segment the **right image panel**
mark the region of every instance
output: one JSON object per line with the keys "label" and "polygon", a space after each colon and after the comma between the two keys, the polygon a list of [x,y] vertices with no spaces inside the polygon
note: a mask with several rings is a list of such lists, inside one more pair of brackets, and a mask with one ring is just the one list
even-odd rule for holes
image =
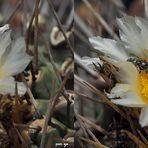
{"label": "right image panel", "polygon": [[75,0],[74,29],[74,57],[75,63],[74,72],[75,70],[74,79],[74,91],[75,95],[74,108],[75,120],[74,118],[75,138],[75,148],[148,148],[148,69],[148,0]]}

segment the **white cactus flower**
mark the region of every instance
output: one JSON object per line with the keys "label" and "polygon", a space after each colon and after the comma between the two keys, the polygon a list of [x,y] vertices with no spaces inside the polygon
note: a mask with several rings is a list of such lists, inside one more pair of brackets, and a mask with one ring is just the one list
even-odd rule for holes
{"label": "white cactus flower", "polygon": [[15,87],[16,83],[17,83],[18,89],[18,94],[21,95],[25,94],[26,90],[25,84],[21,82],[16,82],[14,78],[12,77],[22,72],[27,66],[32,58],[25,52],[25,42],[23,38],[22,37],[17,39],[18,40],[14,41],[11,38],[11,29],[10,31],[9,26],[8,24],[0,28],[0,94],[4,95],[9,94],[12,96],[16,95],[15,94]]}
{"label": "white cactus flower", "polygon": [[147,126],[148,126],[148,115],[147,117],[148,111],[148,73],[144,69],[139,72],[138,68],[132,63],[126,61],[132,56],[130,55],[135,56],[141,59],[146,61],[148,65],[148,40],[147,42],[148,36],[148,20],[138,17],[126,16],[120,19],[117,19],[117,23],[119,27],[119,31],[121,40],[117,41],[109,39],[104,39],[100,37],[94,37],[90,38],[90,41],[94,48],[104,53],[104,55],[108,57],[110,61],[111,60],[119,67],[119,71],[117,75],[121,82],[116,84],[114,88],[113,87],[109,95],[110,98],[114,98],[119,97],[119,99],[112,99],[112,103],[113,102],[120,105],[130,107],[142,107],[140,118],[140,123],[142,127]]}
{"label": "white cactus flower", "polygon": [[118,61],[126,61],[129,57],[131,54],[139,57],[143,59],[148,59],[148,44],[147,40],[148,36],[148,20],[138,17],[126,16],[125,17],[118,19],[117,18],[117,22],[119,29],[120,36],[121,40],[120,41],[116,41],[111,39],[107,39],[99,37],[91,37],[89,40],[93,47],[97,50],[104,53],[106,55],[112,59]]}
{"label": "white cactus flower", "polygon": [[144,71],[139,72],[135,65],[130,62],[123,62],[117,64],[119,68],[119,72],[117,72],[117,76],[120,80],[121,82],[116,84],[114,88],[113,87],[109,95],[109,98],[118,98],[119,96],[119,99],[113,99],[112,102],[123,106],[132,107],[141,107],[143,108],[141,112],[140,119],[140,123],[142,127],[147,126],[148,126],[148,118],[146,110],[147,112],[148,110],[148,73]]}

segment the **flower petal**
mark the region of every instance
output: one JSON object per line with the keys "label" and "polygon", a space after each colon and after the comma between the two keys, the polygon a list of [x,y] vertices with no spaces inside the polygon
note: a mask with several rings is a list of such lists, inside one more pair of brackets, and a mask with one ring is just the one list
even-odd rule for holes
{"label": "flower petal", "polygon": [[83,64],[89,67],[92,67],[93,63],[97,65],[100,64],[102,67],[103,63],[99,58],[83,57],[82,56],[81,60]]}
{"label": "flower petal", "polygon": [[114,40],[108,39],[104,39],[98,36],[99,37],[93,37],[89,39],[89,40],[93,47],[111,58],[112,58],[118,61],[126,61],[128,59],[128,55],[125,51],[124,47],[121,42],[118,42]]}
{"label": "flower petal", "polygon": [[10,44],[11,42],[11,30],[9,30],[9,26],[8,25],[4,25],[6,26],[0,27],[0,67],[3,63],[2,59],[3,61],[3,57],[2,57],[5,51]]}
{"label": "flower petal", "polygon": [[148,105],[146,106],[143,108],[142,108],[140,116],[139,122],[142,127],[148,126]]}
{"label": "flower petal", "polygon": [[12,47],[11,51],[7,51],[4,56],[6,60],[5,61],[2,67],[2,68],[5,72],[3,73],[5,73],[5,77],[10,76],[16,75],[17,74],[21,72],[26,68],[30,61],[31,61],[32,57],[28,55],[25,51],[25,42],[23,38],[20,38],[16,40],[12,46]]}
{"label": "flower petal", "polygon": [[[9,78],[1,79],[0,82],[0,94],[4,95],[9,94],[12,96],[16,95],[15,94],[15,87],[16,83],[13,77],[7,77]],[[19,95],[24,95],[26,91],[26,88],[24,84],[20,82],[17,82],[18,92]]]}
{"label": "flower petal", "polygon": [[136,87],[136,86],[138,83],[138,71],[136,67],[133,63],[129,62],[121,62],[119,63],[120,62],[116,63],[116,65],[119,69],[118,73],[117,71],[117,76],[122,83],[126,83]]}
{"label": "flower petal", "polygon": [[129,107],[144,107],[145,105],[145,103],[141,101],[139,97],[135,94],[131,92],[125,93],[125,96],[121,99],[117,99],[113,100],[113,98],[111,101],[116,104]]}
{"label": "flower petal", "polygon": [[[137,25],[138,25],[141,30],[141,34],[140,38],[141,44],[141,48],[138,50],[143,50],[143,54],[142,57],[148,59],[148,44],[147,40],[148,36],[148,20],[143,18],[137,17],[135,17],[135,21]],[[144,53],[147,52],[147,54]]]}
{"label": "flower petal", "polygon": [[117,20],[117,24],[120,30],[121,36],[120,36],[122,40],[129,43],[131,39],[133,42],[133,40],[137,40],[138,38],[139,33],[140,35],[140,29],[135,22],[135,18],[131,16],[125,16],[122,18],[118,18]]}
{"label": "flower petal", "polygon": [[110,98],[124,97],[122,96],[126,95],[124,94],[131,90],[130,85],[126,84],[122,84],[118,83],[114,86],[116,87],[113,87],[109,95],[107,96]]}
{"label": "flower petal", "polygon": [[0,34],[4,33],[5,31],[9,29],[9,24],[7,24],[2,27],[0,27]]}
{"label": "flower petal", "polygon": [[[124,17],[119,19],[117,19],[117,23],[119,27],[120,37],[123,42],[126,43],[125,46],[125,47],[129,53],[133,54],[142,58],[144,58],[145,57],[144,50],[148,48],[145,48],[148,44],[146,39],[148,38],[146,36],[148,35],[147,33],[148,31],[145,31],[148,29],[145,29],[146,24],[146,21],[142,21],[145,19],[141,19],[137,17],[127,16]],[[145,25],[143,25],[144,23]]]}

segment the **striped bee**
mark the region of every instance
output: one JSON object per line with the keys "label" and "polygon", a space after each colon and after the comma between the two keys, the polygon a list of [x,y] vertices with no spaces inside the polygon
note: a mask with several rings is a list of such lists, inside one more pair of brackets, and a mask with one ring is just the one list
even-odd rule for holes
{"label": "striped bee", "polygon": [[131,56],[133,57],[130,57],[127,61],[131,62],[136,66],[138,67],[140,71],[142,70],[146,72],[148,72],[148,61],[147,61],[135,56]]}

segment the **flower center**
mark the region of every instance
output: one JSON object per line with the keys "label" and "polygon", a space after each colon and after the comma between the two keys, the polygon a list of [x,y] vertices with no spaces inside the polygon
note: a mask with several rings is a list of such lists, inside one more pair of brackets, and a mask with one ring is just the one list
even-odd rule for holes
{"label": "flower center", "polygon": [[140,94],[143,101],[147,104],[148,104],[148,73],[147,73],[143,71],[139,74],[139,78],[140,90]]}

